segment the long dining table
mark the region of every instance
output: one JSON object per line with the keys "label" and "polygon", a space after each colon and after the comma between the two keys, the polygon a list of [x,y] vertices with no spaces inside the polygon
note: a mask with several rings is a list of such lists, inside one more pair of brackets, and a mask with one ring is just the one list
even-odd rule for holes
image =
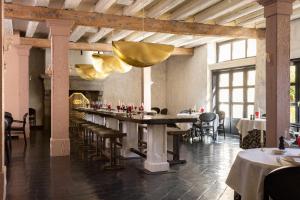
{"label": "long dining table", "polygon": [[140,113],[130,114],[113,110],[101,109],[96,110],[91,108],[76,108],[73,110],[80,112],[84,112],[86,119],[93,122],[97,124],[103,125],[107,127],[112,129],[119,130],[119,124],[122,123],[122,132],[128,134],[122,141],[121,155],[126,158],[139,156],[133,152],[132,149],[138,149],[138,128],[139,124],[143,124],[147,126],[147,150],[146,159],[144,162],[144,169],[150,172],[162,172],[169,171],[169,164],[167,160],[167,125],[177,123],[192,123],[197,121],[197,117],[193,116],[162,115],[157,114],[153,115],[147,115],[147,113]]}

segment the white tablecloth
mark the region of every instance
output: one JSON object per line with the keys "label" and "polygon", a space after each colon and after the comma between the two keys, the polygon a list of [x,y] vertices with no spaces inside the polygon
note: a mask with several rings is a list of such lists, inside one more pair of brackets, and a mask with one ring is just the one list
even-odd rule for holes
{"label": "white tablecloth", "polygon": [[248,136],[248,132],[255,129],[260,130],[266,130],[266,119],[258,119],[252,120],[244,118],[240,119],[236,126],[236,127],[241,135],[243,139],[247,134]]}
{"label": "white tablecloth", "polygon": [[[180,129],[184,130],[188,130],[192,128],[193,127],[193,123],[176,123],[176,124]],[[176,115],[178,116],[193,116],[199,118],[199,115],[202,114],[197,112],[195,113],[190,114],[186,113],[180,113]],[[216,119],[214,121],[214,126],[216,132],[219,125],[219,116],[220,115],[216,114]]]}
{"label": "white tablecloth", "polygon": [[275,169],[289,164],[288,162],[281,161],[280,157],[287,155],[300,155],[300,149],[286,149],[288,152],[283,155],[276,155],[272,154],[272,149],[267,149],[265,148],[263,152],[259,149],[251,149],[242,151],[238,154],[227,178],[226,183],[229,186],[235,191],[240,194],[243,200],[262,200],[264,188],[263,189],[264,180],[265,176]]}

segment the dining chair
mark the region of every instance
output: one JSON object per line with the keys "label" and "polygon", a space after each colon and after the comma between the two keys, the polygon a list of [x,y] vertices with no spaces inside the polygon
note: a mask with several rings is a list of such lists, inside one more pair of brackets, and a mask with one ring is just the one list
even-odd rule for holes
{"label": "dining chair", "polygon": [[212,136],[213,140],[216,140],[215,132],[216,132],[215,128],[215,124],[216,114],[212,112],[205,112],[207,113],[202,113],[199,117],[199,121],[195,123],[194,122],[194,127],[196,131],[196,132],[200,132],[201,139],[205,134],[210,135]]}
{"label": "dining chair", "polygon": [[[248,132],[249,134],[244,137],[243,139],[241,135],[240,136],[240,148],[245,149],[261,148],[261,142],[260,144],[261,138],[261,131],[256,129]],[[264,131],[263,130],[264,134],[264,146],[265,148],[266,140],[266,132]]]}
{"label": "dining chair", "polygon": [[5,112],[5,119],[4,117],[5,121],[4,120],[5,124],[5,157],[6,155],[5,163],[8,164],[10,160],[10,157],[12,149],[11,138],[12,140],[11,135],[11,125],[13,121],[13,119],[11,113],[7,112]]}
{"label": "dining chair", "polygon": [[36,126],[36,110],[32,108],[29,108],[29,121],[30,127]]}
{"label": "dining chair", "polygon": [[[16,134],[23,134],[24,138],[25,145],[27,145],[26,134],[25,130],[26,124],[26,119],[28,115],[28,113],[25,113],[23,117],[23,120],[13,120],[12,127],[11,126],[11,131]],[[14,124],[21,124],[21,127],[20,125],[18,126],[14,126]]]}
{"label": "dining chair", "polygon": [[221,133],[223,133],[224,134],[224,140],[226,136],[225,135],[226,134],[225,131],[225,113],[224,111],[220,111],[217,113],[219,117],[219,125],[217,131],[218,129],[218,134]]}
{"label": "dining chair", "polygon": [[167,108],[163,108],[160,113],[163,115],[167,115],[168,113],[168,109]]}
{"label": "dining chair", "polygon": [[160,108],[156,107],[152,107],[151,110],[153,110],[157,112],[158,115],[160,112]]}
{"label": "dining chair", "polygon": [[300,167],[298,166],[291,166],[287,167],[283,167],[276,169],[271,172],[265,177],[264,184],[264,200],[269,200],[270,198],[274,200],[296,200],[300,199],[299,195],[300,175]]}

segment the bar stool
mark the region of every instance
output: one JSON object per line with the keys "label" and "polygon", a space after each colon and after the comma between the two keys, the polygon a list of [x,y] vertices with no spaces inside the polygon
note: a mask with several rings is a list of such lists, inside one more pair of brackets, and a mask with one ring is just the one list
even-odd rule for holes
{"label": "bar stool", "polygon": [[[118,156],[118,150],[117,146],[121,146],[120,145],[122,138],[126,136],[126,134],[118,131],[101,127],[99,128],[94,128],[93,130],[96,135],[96,141],[97,148],[99,151],[99,155],[103,156],[106,149],[105,144],[106,139],[110,140],[109,141],[109,150],[110,148],[109,155],[109,165],[105,166],[104,167],[105,170],[109,170],[122,169],[124,168],[120,161],[120,156]],[[120,142],[117,141],[119,140]]]}
{"label": "bar stool", "polygon": [[168,135],[173,137],[173,151],[167,151],[168,153],[173,155],[173,160],[169,160],[167,161],[171,164],[169,165],[182,164],[186,163],[186,160],[180,160],[180,138],[184,135],[188,133],[188,131],[186,130],[182,130],[177,128],[169,127],[167,129],[167,133]]}

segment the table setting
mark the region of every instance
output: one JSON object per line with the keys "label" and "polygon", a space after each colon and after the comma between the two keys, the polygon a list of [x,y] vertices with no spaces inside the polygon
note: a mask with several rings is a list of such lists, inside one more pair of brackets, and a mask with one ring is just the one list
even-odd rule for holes
{"label": "table setting", "polygon": [[[289,135],[286,131],[285,137],[281,136],[279,139],[279,148],[263,148],[249,149],[239,152],[234,162],[226,180],[226,184],[230,187],[241,196],[242,200],[262,200],[264,192],[264,178],[272,171],[278,168],[286,166],[300,166],[300,149],[295,147],[294,142],[295,144],[296,138],[290,133]],[[290,148],[284,148],[287,143]]]}

